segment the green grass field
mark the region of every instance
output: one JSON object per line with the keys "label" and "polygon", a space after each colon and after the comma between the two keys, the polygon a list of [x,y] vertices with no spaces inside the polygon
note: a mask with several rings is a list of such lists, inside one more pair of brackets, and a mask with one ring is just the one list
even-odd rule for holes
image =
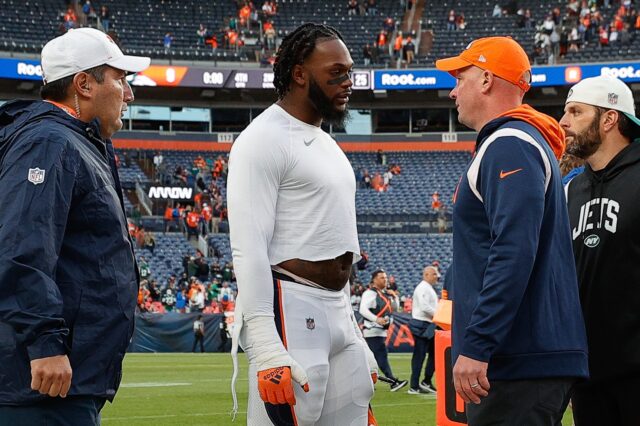
{"label": "green grass field", "polygon": [[[122,385],[113,404],[107,404],[102,412],[102,421],[104,426],[127,425],[239,425],[246,425],[247,368],[245,354],[240,354],[241,373],[237,388],[240,406],[238,418],[233,422],[228,414],[232,406],[230,390],[230,380],[232,369],[230,354],[128,354],[125,359]],[[387,385],[378,382],[372,405],[380,426],[435,425],[435,397],[428,395],[408,395],[405,388],[392,394]],[[400,377],[408,379],[410,375],[410,354],[390,354],[390,361],[395,374]],[[572,425],[571,417],[568,412],[562,425]]]}

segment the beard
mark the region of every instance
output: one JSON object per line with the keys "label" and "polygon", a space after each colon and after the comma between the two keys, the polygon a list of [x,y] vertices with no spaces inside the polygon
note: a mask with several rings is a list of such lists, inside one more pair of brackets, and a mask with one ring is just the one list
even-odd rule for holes
{"label": "beard", "polygon": [[587,128],[580,133],[574,133],[569,136],[573,136],[573,140],[567,145],[565,151],[569,154],[581,159],[586,159],[590,157],[598,150],[602,143],[599,132],[600,113],[597,113],[593,120]]}
{"label": "beard", "polygon": [[340,110],[335,107],[334,103],[323,91],[312,76],[310,79],[308,96],[310,101],[316,110],[321,116],[323,121],[336,127],[343,128],[349,116],[348,109]]}

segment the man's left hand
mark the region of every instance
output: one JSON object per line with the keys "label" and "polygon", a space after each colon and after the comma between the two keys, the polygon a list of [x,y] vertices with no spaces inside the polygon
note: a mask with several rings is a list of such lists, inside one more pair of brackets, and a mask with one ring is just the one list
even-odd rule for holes
{"label": "man's left hand", "polygon": [[480,404],[480,397],[487,397],[490,386],[487,376],[488,363],[479,361],[460,355],[459,356],[453,368],[453,374],[455,390],[466,403],[472,402],[476,404]]}

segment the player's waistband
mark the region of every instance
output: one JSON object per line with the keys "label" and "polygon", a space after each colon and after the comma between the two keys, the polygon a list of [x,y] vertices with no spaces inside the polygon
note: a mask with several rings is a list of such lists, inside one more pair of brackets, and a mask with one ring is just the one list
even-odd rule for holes
{"label": "player's waistband", "polygon": [[333,299],[341,299],[344,295],[343,290],[333,290],[325,288],[314,282],[298,276],[277,266],[272,266],[272,276],[274,280],[279,280],[282,284],[294,283],[296,286],[287,286],[292,290],[301,292],[319,297]]}

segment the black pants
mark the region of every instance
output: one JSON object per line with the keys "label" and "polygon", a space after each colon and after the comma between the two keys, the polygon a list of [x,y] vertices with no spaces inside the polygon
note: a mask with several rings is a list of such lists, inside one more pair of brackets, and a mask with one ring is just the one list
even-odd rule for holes
{"label": "black pants", "polygon": [[396,379],[392,372],[390,365],[388,361],[388,354],[385,341],[386,341],[386,337],[369,337],[365,339],[369,347],[374,355],[379,368],[385,377],[392,379]]}
{"label": "black pants", "polygon": [[640,377],[635,376],[601,381],[587,381],[576,383],[572,398],[572,406],[575,426],[607,425],[618,426],[640,426],[640,410],[639,406],[640,390]]}
{"label": "black pants", "polygon": [[204,349],[203,343],[204,341],[204,335],[197,333],[195,333],[194,336],[194,340],[192,348],[192,352],[195,352],[198,341],[200,345],[200,352],[205,352]]}
{"label": "black pants", "polygon": [[481,399],[481,403],[477,405],[472,403],[466,404],[468,426],[510,426],[514,425],[523,426],[561,426],[562,418],[568,404],[572,387],[575,382],[574,378],[558,378],[554,379],[520,380],[514,381],[491,381],[489,395]]}
{"label": "black pants", "polygon": [[435,368],[434,343],[434,338],[429,339],[421,337],[414,336],[414,346],[411,364],[412,372],[411,374],[410,387],[417,390],[419,387],[420,375],[425,358],[428,353],[428,357],[424,372],[424,381],[430,384]]}
{"label": "black pants", "polygon": [[98,397],[69,396],[65,398],[49,398],[39,403],[26,406],[0,406],[0,426],[100,426],[100,412],[104,405],[106,400]]}

